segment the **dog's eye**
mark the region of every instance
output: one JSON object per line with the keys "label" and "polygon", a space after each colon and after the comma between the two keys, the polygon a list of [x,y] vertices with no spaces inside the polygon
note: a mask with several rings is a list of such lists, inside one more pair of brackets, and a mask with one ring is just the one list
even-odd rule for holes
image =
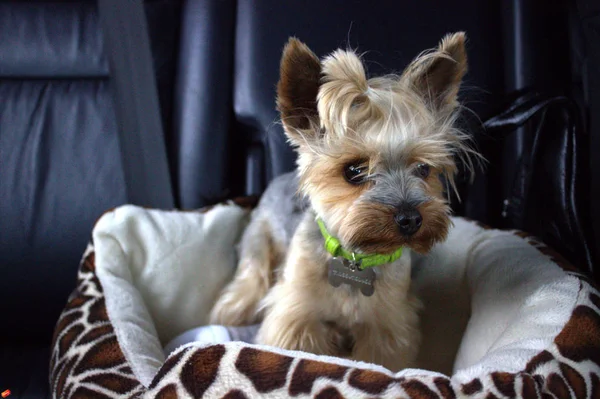
{"label": "dog's eye", "polygon": [[416,173],[420,178],[424,179],[428,177],[430,173],[430,166],[426,164],[422,163],[420,163],[416,165]]}
{"label": "dog's eye", "polygon": [[367,175],[367,169],[368,169],[367,165],[361,164],[349,164],[344,167],[344,176],[347,181],[352,184],[361,184],[365,182]]}

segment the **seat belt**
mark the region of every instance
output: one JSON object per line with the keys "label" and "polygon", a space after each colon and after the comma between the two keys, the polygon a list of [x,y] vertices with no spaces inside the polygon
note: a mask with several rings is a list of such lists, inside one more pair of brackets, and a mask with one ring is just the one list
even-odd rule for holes
{"label": "seat belt", "polygon": [[128,201],[132,204],[157,208],[170,209],[174,207],[173,193],[170,178],[152,58],[151,54],[146,17],[142,0],[98,0],[98,8],[107,52],[109,56],[112,87],[119,135],[119,141]]}

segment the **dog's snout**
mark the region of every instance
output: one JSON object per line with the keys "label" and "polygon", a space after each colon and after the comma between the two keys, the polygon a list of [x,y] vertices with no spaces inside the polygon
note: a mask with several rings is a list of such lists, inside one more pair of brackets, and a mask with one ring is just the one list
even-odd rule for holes
{"label": "dog's snout", "polygon": [[419,211],[415,208],[405,208],[399,210],[395,217],[395,221],[398,226],[400,233],[406,236],[410,236],[414,234],[418,231],[422,224],[423,219]]}

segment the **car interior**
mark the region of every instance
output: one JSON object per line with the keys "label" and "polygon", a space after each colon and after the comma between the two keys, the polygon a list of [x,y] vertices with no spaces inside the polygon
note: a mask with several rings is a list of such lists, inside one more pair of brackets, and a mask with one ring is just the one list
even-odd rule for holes
{"label": "car interior", "polygon": [[419,1],[143,0],[143,22],[129,14],[110,14],[110,0],[0,1],[0,6],[0,316],[0,392],[10,389],[10,398],[54,398],[49,385],[49,363],[54,327],[76,283],[79,263],[96,221],[108,210],[128,203],[150,208],[194,210],[239,197],[259,197],[273,178],[294,169],[296,156],[283,133],[275,103],[281,51],[290,36],[304,41],[320,58],[339,48],[352,48],[363,54],[369,75],[399,72],[424,49],[434,47],[447,32],[466,31],[469,68],[459,95],[466,109],[460,122],[487,161],[471,182],[466,176],[458,180],[460,198],[452,196],[453,213],[495,228],[527,231],[554,249],[591,281],[599,284],[600,221],[600,3],[596,1],[487,0]]}

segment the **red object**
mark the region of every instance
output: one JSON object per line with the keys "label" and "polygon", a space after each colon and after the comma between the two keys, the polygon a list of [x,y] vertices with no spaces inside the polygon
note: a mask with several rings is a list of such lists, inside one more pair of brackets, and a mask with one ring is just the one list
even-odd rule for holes
{"label": "red object", "polygon": [[8,397],[11,393],[11,391],[7,389],[7,390],[4,391],[0,394],[2,398],[4,398]]}

